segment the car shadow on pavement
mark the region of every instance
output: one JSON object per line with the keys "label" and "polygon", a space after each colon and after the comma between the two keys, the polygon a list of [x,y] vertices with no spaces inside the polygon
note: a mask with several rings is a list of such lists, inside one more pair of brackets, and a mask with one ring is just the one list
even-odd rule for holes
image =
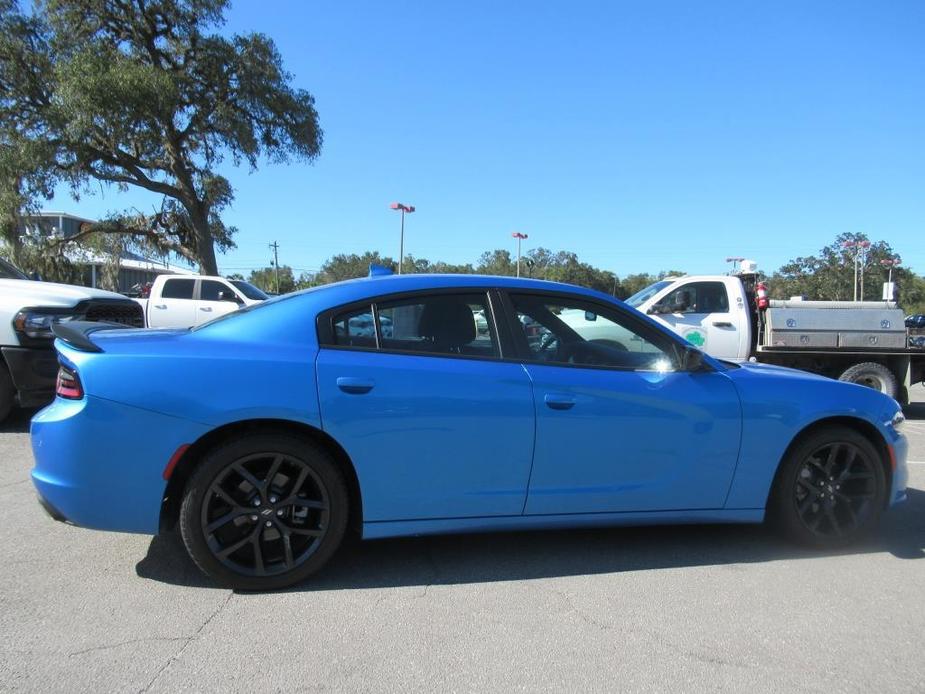
{"label": "car shadow on pavement", "polygon": [[[320,574],[288,590],[293,591],[321,591],[490,582],[700,566],[712,566],[886,552],[904,560],[925,558],[925,490],[909,489],[909,501],[886,514],[876,535],[864,542],[839,551],[821,552],[793,546],[762,525],[718,525],[617,528],[419,537],[364,542],[349,541]],[[161,582],[187,586],[214,587],[214,583],[200,573],[186,553],[177,532],[154,537],[147,555],[135,567],[140,577]]]}
{"label": "car shadow on pavement", "polygon": [[903,412],[907,419],[912,421],[919,420],[925,420],[925,402],[918,401],[909,403],[903,407]]}

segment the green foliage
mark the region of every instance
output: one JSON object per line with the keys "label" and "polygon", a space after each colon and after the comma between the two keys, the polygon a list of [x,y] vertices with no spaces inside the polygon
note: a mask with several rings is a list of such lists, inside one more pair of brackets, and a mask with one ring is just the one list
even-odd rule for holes
{"label": "green foliage", "polygon": [[216,274],[215,250],[233,248],[234,229],[223,225],[220,214],[233,201],[233,187],[216,169],[229,156],[235,165],[246,163],[253,171],[261,158],[283,163],[293,158],[311,162],[320,152],[322,137],[312,95],[294,87],[272,40],[258,33],[223,37],[213,31],[222,24],[228,0],[39,0],[32,15],[20,12],[15,0],[0,0],[0,142],[5,144],[18,137],[39,149],[33,167],[8,165],[16,174],[10,183],[0,160],[0,185],[26,199],[50,180],[46,172],[69,181],[76,195],[96,179],[122,188],[135,185],[163,196],[159,212],[115,215],[98,233],[128,233],[128,243],[143,249],[168,250],[196,263],[208,274]]}
{"label": "green foliage", "polygon": [[[390,257],[382,256],[377,252],[367,251],[361,255],[353,254],[337,254],[324,263],[319,274],[319,283],[328,283],[368,276],[370,263],[390,268],[397,272],[397,262]],[[406,260],[406,265],[410,261]]]}
{"label": "green foliage", "polygon": [[293,291],[298,287],[291,267],[284,265],[279,266],[278,278],[279,284],[277,288],[277,272],[275,267],[267,267],[262,269],[251,271],[248,281],[259,288],[268,293],[277,294],[284,294]]}
{"label": "green foliage", "polygon": [[[856,247],[845,247],[846,242],[854,243],[870,241],[865,234],[846,234],[838,235],[833,243],[821,249],[816,256],[799,257],[787,263],[771,276],[769,283],[772,298],[781,298],[802,295],[811,300],[853,300],[855,295],[854,287]],[[857,257],[863,262],[858,262],[858,298],[864,300],[878,300],[882,298],[882,285],[888,280],[889,270],[880,261],[901,258],[886,241],[871,242],[866,252]],[[894,267],[892,274],[894,282],[897,286],[897,301],[907,312],[914,313],[925,307],[925,281],[907,268]]]}

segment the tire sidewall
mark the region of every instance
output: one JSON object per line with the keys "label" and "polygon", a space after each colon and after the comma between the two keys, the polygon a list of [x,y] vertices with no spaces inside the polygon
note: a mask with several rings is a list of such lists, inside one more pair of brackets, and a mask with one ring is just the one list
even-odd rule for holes
{"label": "tire sidewall", "polygon": [[[189,554],[200,569],[223,585],[234,589],[259,591],[283,588],[299,582],[323,567],[339,547],[346,530],[348,517],[348,497],[343,477],[332,457],[322,448],[310,441],[289,435],[262,434],[238,438],[218,447],[207,453],[187,484],[180,511],[180,530],[183,541]],[[281,453],[299,460],[310,466],[326,488],[330,503],[328,529],[318,548],[302,564],[287,572],[271,576],[258,577],[239,574],[221,563],[211,552],[200,523],[202,507],[209,489],[216,477],[230,465],[241,458],[256,453]]]}
{"label": "tire sidewall", "polygon": [[[887,479],[880,454],[868,439],[854,431],[844,427],[831,427],[811,434],[798,443],[787,455],[778,473],[769,505],[771,519],[787,536],[801,544],[822,549],[840,547],[850,544],[868,535],[876,528],[886,503]],[[812,532],[803,522],[798,513],[795,495],[798,476],[805,460],[816,450],[823,446],[834,443],[849,443],[858,447],[873,463],[875,489],[871,512],[860,526],[848,534],[836,537],[823,537]]]}

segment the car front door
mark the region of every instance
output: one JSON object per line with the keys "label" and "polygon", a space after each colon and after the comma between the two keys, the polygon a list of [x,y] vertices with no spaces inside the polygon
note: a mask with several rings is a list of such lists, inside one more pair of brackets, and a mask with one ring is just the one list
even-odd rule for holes
{"label": "car front door", "polygon": [[713,509],[723,507],[737,460],[740,439],[741,409],[734,385],[723,373],[711,370],[688,372],[681,369],[681,346],[670,337],[616,307],[566,295],[511,295],[509,308],[517,325],[531,328],[517,331],[527,370],[533,382],[537,421],[535,454],[525,514],[548,514]]}
{"label": "car front door", "polygon": [[159,298],[148,300],[148,327],[192,327],[195,323],[195,312],[194,289],[196,280],[192,278],[169,278],[164,281]]}
{"label": "car front door", "polygon": [[[221,316],[230,313],[238,309],[243,304],[236,292],[222,282],[203,279],[200,283],[199,297],[196,309],[196,326]],[[228,298],[220,298],[221,295]]]}
{"label": "car front door", "polygon": [[740,329],[737,317],[732,313],[727,289],[724,283],[719,281],[695,281],[682,284],[653,306],[653,317],[686,339],[700,349],[715,357],[733,360],[739,358]]}
{"label": "car front door", "polygon": [[[319,353],[316,364],[323,429],[342,445],[354,464],[362,493],[364,522],[522,514],[533,454],[535,416],[530,380],[521,363],[502,361],[502,349],[486,292],[413,295],[345,308],[319,318]],[[478,311],[487,318],[484,332],[479,333]]]}

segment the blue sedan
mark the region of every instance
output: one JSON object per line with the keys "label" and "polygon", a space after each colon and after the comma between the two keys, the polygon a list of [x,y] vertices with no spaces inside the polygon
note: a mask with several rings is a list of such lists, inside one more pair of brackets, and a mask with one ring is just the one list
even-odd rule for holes
{"label": "blue sedan", "polygon": [[549,282],[478,276],[375,276],[278,297],[191,330],[121,330],[88,323],[57,324],[60,366],[56,401],[33,418],[34,481],[41,503],[54,518],[89,528],[155,534],[179,526],[185,546],[199,567],[221,584],[244,589],[275,589],[300,581],[326,564],[348,531],[372,538],[438,533],[655,523],[774,522],[789,538],[818,548],[844,545],[873,530],[882,512],[905,498],[907,445],[898,403],[876,391],[788,369],[716,361],[621,302],[591,290]]}

